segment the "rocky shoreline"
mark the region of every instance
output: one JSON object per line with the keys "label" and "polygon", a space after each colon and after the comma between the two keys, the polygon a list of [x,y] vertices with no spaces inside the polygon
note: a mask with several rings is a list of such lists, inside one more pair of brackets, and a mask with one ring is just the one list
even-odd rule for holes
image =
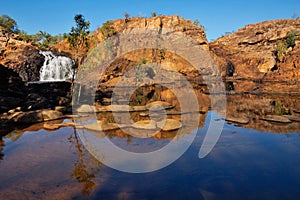
{"label": "rocky shoreline", "polygon": [[[207,41],[204,28],[195,26],[192,21],[175,16],[159,16],[151,18],[133,18],[126,23],[123,19],[111,21],[112,26],[116,32],[130,31],[136,28],[162,28],[173,29],[175,33],[182,33],[195,41],[195,45],[200,46],[214,61],[221,75],[226,90],[221,93],[227,95],[227,109],[228,115],[225,120],[246,126],[259,128],[261,121],[270,121],[282,123],[298,122],[300,107],[295,104],[297,100],[291,105],[287,105],[289,112],[277,114],[272,108],[282,104],[272,104],[277,95],[300,95],[300,65],[299,61],[300,49],[300,42],[296,39],[293,47],[288,47],[279,59],[278,54],[278,41],[286,41],[291,30],[295,32],[295,37],[300,37],[300,20],[280,20],[268,21],[252,25],[248,25],[234,33],[222,37],[211,43]],[[30,124],[72,117],[72,102],[71,81],[57,82],[30,83],[39,80],[40,70],[45,60],[44,56],[39,53],[40,49],[28,43],[18,40],[17,36],[12,37],[8,46],[4,47],[4,29],[0,28],[0,116],[1,136],[7,133],[16,126],[26,126]],[[114,86],[127,72],[138,66],[143,69],[144,76],[139,78],[141,72],[135,71],[130,75],[134,78],[127,85],[137,86],[137,79],[143,78],[147,84],[140,86],[131,99],[129,110],[147,114],[147,109],[136,108],[137,105],[144,106],[153,101],[162,101],[168,103],[176,108],[178,101],[169,90],[153,82],[153,77],[164,74],[168,77],[167,70],[175,70],[184,76],[192,85],[199,99],[205,103],[197,112],[207,113],[210,107],[210,101],[211,95],[218,95],[218,91],[212,92],[208,90],[208,84],[204,81],[206,77],[211,77],[211,85],[220,84],[214,82],[215,75],[208,69],[197,70],[186,60],[170,51],[158,49],[154,50],[145,49],[126,54],[114,61],[107,69],[99,80],[98,87],[95,91],[89,91],[88,87],[83,87],[82,92],[95,98],[95,108],[90,108],[94,111],[111,112],[109,106],[116,108],[111,99]],[[242,100],[246,95],[273,96],[260,108],[265,111],[264,106],[270,109],[266,112],[245,117],[232,105],[239,104],[252,110],[251,106],[246,106]],[[58,54],[75,58],[75,52],[68,46],[67,41],[62,41],[51,49]],[[95,43],[91,48],[89,53],[100,43],[104,40],[102,32],[98,30],[89,35]],[[148,67],[157,62],[162,66],[168,66],[158,71]],[[116,104],[120,105],[125,100],[121,98]],[[252,125],[254,117],[259,123]],[[176,109],[168,113],[179,113]],[[169,85],[176,84],[173,80]],[[255,101],[262,102],[257,97]],[[261,127],[268,126],[262,123]],[[140,122],[137,127],[144,123]],[[84,56],[80,62],[84,61]],[[276,100],[277,103],[282,100]]]}

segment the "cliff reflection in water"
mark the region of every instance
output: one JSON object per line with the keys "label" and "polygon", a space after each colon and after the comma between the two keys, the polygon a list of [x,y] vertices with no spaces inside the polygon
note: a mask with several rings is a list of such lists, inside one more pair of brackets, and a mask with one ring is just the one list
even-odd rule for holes
{"label": "cliff reflection in water", "polygon": [[[21,187],[29,181],[37,183],[46,181],[51,183],[42,188],[46,191],[63,191],[71,185],[73,189],[60,197],[77,197],[81,195],[94,195],[96,191],[100,191],[102,187],[106,188],[105,183],[112,172],[107,173],[107,167],[93,157],[84,146],[79,138],[79,133],[90,134],[100,139],[108,138],[117,146],[128,151],[142,153],[155,151],[165,146],[173,139],[179,143],[184,141],[196,128],[188,122],[198,118],[198,126],[197,143],[200,143],[199,138],[203,138],[207,124],[212,113],[210,103],[211,95],[215,95],[218,100],[218,94],[205,94],[195,90],[200,109],[193,112],[182,113],[178,100],[167,88],[153,87],[149,89],[141,88],[132,96],[130,102],[130,106],[144,106],[151,102],[169,102],[172,106],[163,113],[159,110],[152,113],[146,110],[130,112],[130,119],[122,112],[117,112],[116,116],[111,112],[97,112],[96,114],[82,113],[80,117],[72,120],[84,122],[75,126],[47,132],[43,129],[52,125],[71,123],[70,120],[60,120],[37,124],[24,128],[17,129],[4,137],[0,142],[0,169],[9,173],[1,175],[1,179],[9,180],[16,166],[24,166],[17,169],[22,173],[28,175],[29,180],[20,176],[15,180],[21,183],[16,187]],[[259,137],[265,137],[263,132],[274,133],[291,133],[300,131],[300,99],[298,95],[260,94],[238,94],[232,93],[227,96],[226,116],[218,112],[219,120],[226,120],[230,123],[244,128],[234,128],[227,124],[221,138],[226,136],[230,138],[244,137],[242,133],[258,132]],[[137,128],[132,125],[139,122],[159,119],[161,113],[167,119],[181,122],[184,126],[176,128],[168,130]],[[290,120],[290,122],[275,122],[271,120],[266,120],[266,116],[279,116]],[[42,189],[34,184],[28,184],[29,191],[39,191]],[[6,181],[3,191],[9,193],[12,182]],[[239,136],[227,135],[232,129],[238,129]],[[114,125],[121,122],[129,125],[120,129]],[[96,107],[103,108],[105,99],[96,103]],[[34,172],[28,169],[35,169],[39,174],[43,174],[41,178],[37,178]],[[102,131],[93,128],[94,122],[102,127]],[[36,151],[40,151],[41,157],[32,156]],[[47,164],[42,158],[50,159],[52,164]],[[39,163],[42,167],[36,169],[34,163]],[[35,144],[43,145],[46,149],[41,149]],[[63,162],[55,156],[64,157]],[[61,168],[56,169],[61,163],[65,163]],[[22,149],[11,148],[16,145]],[[249,140],[252,135],[246,134]],[[16,159],[16,154],[22,159]],[[28,162],[25,166],[22,160]],[[47,178],[45,174],[52,176]],[[19,192],[20,196],[25,192]],[[10,152],[15,152],[11,156]],[[44,197],[42,193],[40,197]]]}
{"label": "cliff reflection in water", "polygon": [[227,118],[232,117],[239,119],[246,119],[250,122],[243,124],[239,124],[243,127],[249,129],[254,129],[260,131],[274,133],[281,133],[300,132],[300,116],[299,112],[300,108],[300,101],[299,94],[257,94],[240,94],[238,95],[227,95]]}

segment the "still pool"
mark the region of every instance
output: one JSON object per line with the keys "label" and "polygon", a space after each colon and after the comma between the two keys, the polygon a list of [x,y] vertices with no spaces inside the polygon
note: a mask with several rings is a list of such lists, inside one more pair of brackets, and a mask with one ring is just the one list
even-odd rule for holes
{"label": "still pool", "polygon": [[[2,138],[0,169],[0,199],[297,199],[300,195],[300,131],[285,133],[277,133],[252,129],[234,125],[226,122],[219,140],[215,147],[205,158],[199,159],[199,150],[210,121],[212,112],[208,112],[204,125],[198,129],[196,137],[190,147],[180,158],[170,165],[160,170],[148,173],[136,174],[121,172],[108,167],[98,161],[84,148],[78,135],[71,126],[50,132],[42,129],[33,131],[29,130],[16,130]],[[116,145],[128,150],[142,149],[146,152],[168,144],[168,138],[151,138],[143,139],[122,137],[116,134],[105,135]],[[182,137],[178,141],[186,139]]]}

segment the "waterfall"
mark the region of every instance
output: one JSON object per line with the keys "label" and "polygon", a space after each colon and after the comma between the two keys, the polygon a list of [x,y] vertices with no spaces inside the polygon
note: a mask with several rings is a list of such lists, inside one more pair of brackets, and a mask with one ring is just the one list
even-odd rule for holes
{"label": "waterfall", "polygon": [[40,81],[63,81],[67,79],[72,79],[73,73],[73,69],[74,61],[71,59],[67,57],[61,56],[56,56],[50,51],[40,51],[40,55],[41,53],[45,58],[43,65],[40,70]]}

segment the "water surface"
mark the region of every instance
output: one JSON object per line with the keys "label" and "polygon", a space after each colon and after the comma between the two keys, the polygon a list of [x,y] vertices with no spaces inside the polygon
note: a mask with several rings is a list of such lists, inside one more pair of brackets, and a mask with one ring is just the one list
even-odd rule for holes
{"label": "water surface", "polygon": [[[184,199],[297,199],[300,194],[300,131],[296,129],[288,133],[278,133],[256,130],[226,123],[218,143],[209,155],[203,159],[199,159],[198,153],[208,126],[212,112],[206,114],[204,126],[198,129],[196,138],[190,148],[175,162],[162,170],[143,174],[133,174],[116,171],[95,160],[81,144],[77,134],[72,127],[63,128],[50,132],[43,129],[31,131],[16,131],[2,138],[2,152],[0,164],[0,199]],[[108,134],[104,137],[109,137],[113,143],[128,150],[143,149],[147,151],[162,147],[169,142],[168,138],[149,138],[145,139],[131,138],[124,138],[117,134]],[[184,140],[185,136],[178,139]]]}

